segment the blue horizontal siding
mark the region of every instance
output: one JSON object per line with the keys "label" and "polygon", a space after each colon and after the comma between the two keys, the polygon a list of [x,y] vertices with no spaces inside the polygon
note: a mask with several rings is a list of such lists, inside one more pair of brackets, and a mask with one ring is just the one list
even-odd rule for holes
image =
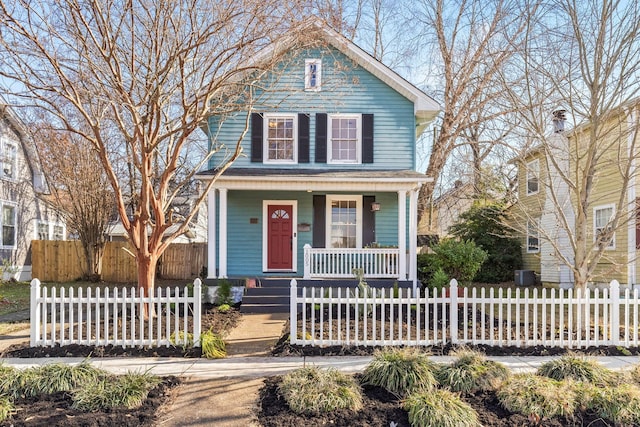
{"label": "blue horizontal siding", "polygon": [[[307,113],[311,115],[310,126],[310,155],[311,163],[298,165],[307,168],[341,169],[346,166],[315,163],[315,114],[320,112],[332,114],[341,113],[374,114],[374,163],[358,165],[363,169],[378,169],[403,170],[415,168],[415,120],[413,103],[366,70],[354,64],[351,60],[335,49],[306,51],[283,66],[284,71],[273,85],[273,90],[258,95],[258,102],[252,111],[259,112]],[[209,167],[214,168],[221,164],[235,148],[238,138],[246,123],[246,113],[237,113],[223,120],[219,117],[211,117],[208,123],[211,142],[221,150],[212,157]],[[318,92],[304,92],[304,62],[305,58],[322,58],[322,90]],[[278,168],[282,166],[250,162],[250,132],[241,143],[244,155],[234,163],[234,167]]]}

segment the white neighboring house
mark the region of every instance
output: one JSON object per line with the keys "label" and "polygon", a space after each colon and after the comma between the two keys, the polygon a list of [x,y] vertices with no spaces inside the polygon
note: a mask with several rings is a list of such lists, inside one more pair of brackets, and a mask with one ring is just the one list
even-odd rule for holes
{"label": "white neighboring house", "polygon": [[31,240],[65,240],[67,232],[64,222],[60,215],[46,203],[43,196],[49,192],[35,144],[25,125],[11,108],[0,97],[0,111],[1,115],[0,126],[0,226],[2,230],[0,234],[0,261],[4,274],[3,279],[13,278],[23,281],[31,280]]}

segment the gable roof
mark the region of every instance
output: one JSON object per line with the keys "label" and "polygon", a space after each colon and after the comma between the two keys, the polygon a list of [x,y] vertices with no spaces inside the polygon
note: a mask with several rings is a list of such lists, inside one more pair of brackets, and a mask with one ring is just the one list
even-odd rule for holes
{"label": "gable roof", "polygon": [[[351,41],[318,19],[314,19],[306,22],[299,28],[296,34],[311,32],[316,40],[320,38],[331,46],[343,53],[350,59],[392,88],[414,104],[414,113],[417,120],[417,135],[421,134],[428,124],[434,120],[441,110],[440,106],[434,99],[402,77],[400,75]],[[255,58],[253,62],[260,62],[262,58],[266,58],[277,52],[283,52],[293,47],[297,40],[297,35],[283,38],[279,43],[269,46]]]}

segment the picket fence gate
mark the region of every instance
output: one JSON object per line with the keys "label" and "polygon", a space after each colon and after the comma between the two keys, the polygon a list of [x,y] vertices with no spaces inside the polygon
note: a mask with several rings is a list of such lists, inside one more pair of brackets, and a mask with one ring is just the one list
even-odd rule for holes
{"label": "picket fence gate", "polygon": [[453,344],[464,344],[525,347],[534,345],[574,348],[585,348],[591,346],[640,346],[639,312],[640,300],[637,289],[620,291],[620,284],[614,280],[605,290],[509,289],[459,288],[456,279],[450,281],[450,288],[432,292],[426,291],[424,296],[413,296],[410,289],[307,287],[298,288],[295,279],[291,281],[290,306],[290,335],[292,344],[318,346],[401,346],[425,346]]}
{"label": "picket fence gate", "polygon": [[[72,286],[70,289],[42,286],[38,279],[32,279],[31,284],[30,329],[30,343],[32,347],[75,344],[92,345],[110,345],[126,347],[139,346],[155,346],[188,345],[200,346],[201,320],[201,279],[195,279],[193,286],[193,295],[189,296],[188,287],[180,288],[157,288],[155,295],[145,296],[143,290],[134,287],[117,289],[87,288],[85,293],[81,287],[76,292]],[[145,310],[151,310],[153,314],[149,316],[144,316]]]}

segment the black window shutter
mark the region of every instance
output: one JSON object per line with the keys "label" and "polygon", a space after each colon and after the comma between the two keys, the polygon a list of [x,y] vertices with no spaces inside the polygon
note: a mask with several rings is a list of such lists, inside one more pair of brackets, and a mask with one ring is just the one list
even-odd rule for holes
{"label": "black window shutter", "polygon": [[309,163],[309,123],[310,119],[308,114],[298,114],[298,163]]}
{"label": "black window shutter", "polygon": [[326,195],[313,195],[313,248],[325,248],[326,218]]}
{"label": "black window shutter", "polygon": [[315,142],[315,163],[327,163],[327,113],[316,113]]}
{"label": "black window shutter", "polygon": [[263,116],[259,113],[251,113],[251,162],[263,162]]}
{"label": "black window shutter", "polygon": [[375,200],[375,196],[363,196],[363,208],[362,217],[363,221],[362,232],[362,243],[363,247],[371,244],[376,241],[375,232],[375,212],[371,212],[371,205]]}
{"label": "black window shutter", "polygon": [[374,163],[374,114],[362,114],[362,163]]}

